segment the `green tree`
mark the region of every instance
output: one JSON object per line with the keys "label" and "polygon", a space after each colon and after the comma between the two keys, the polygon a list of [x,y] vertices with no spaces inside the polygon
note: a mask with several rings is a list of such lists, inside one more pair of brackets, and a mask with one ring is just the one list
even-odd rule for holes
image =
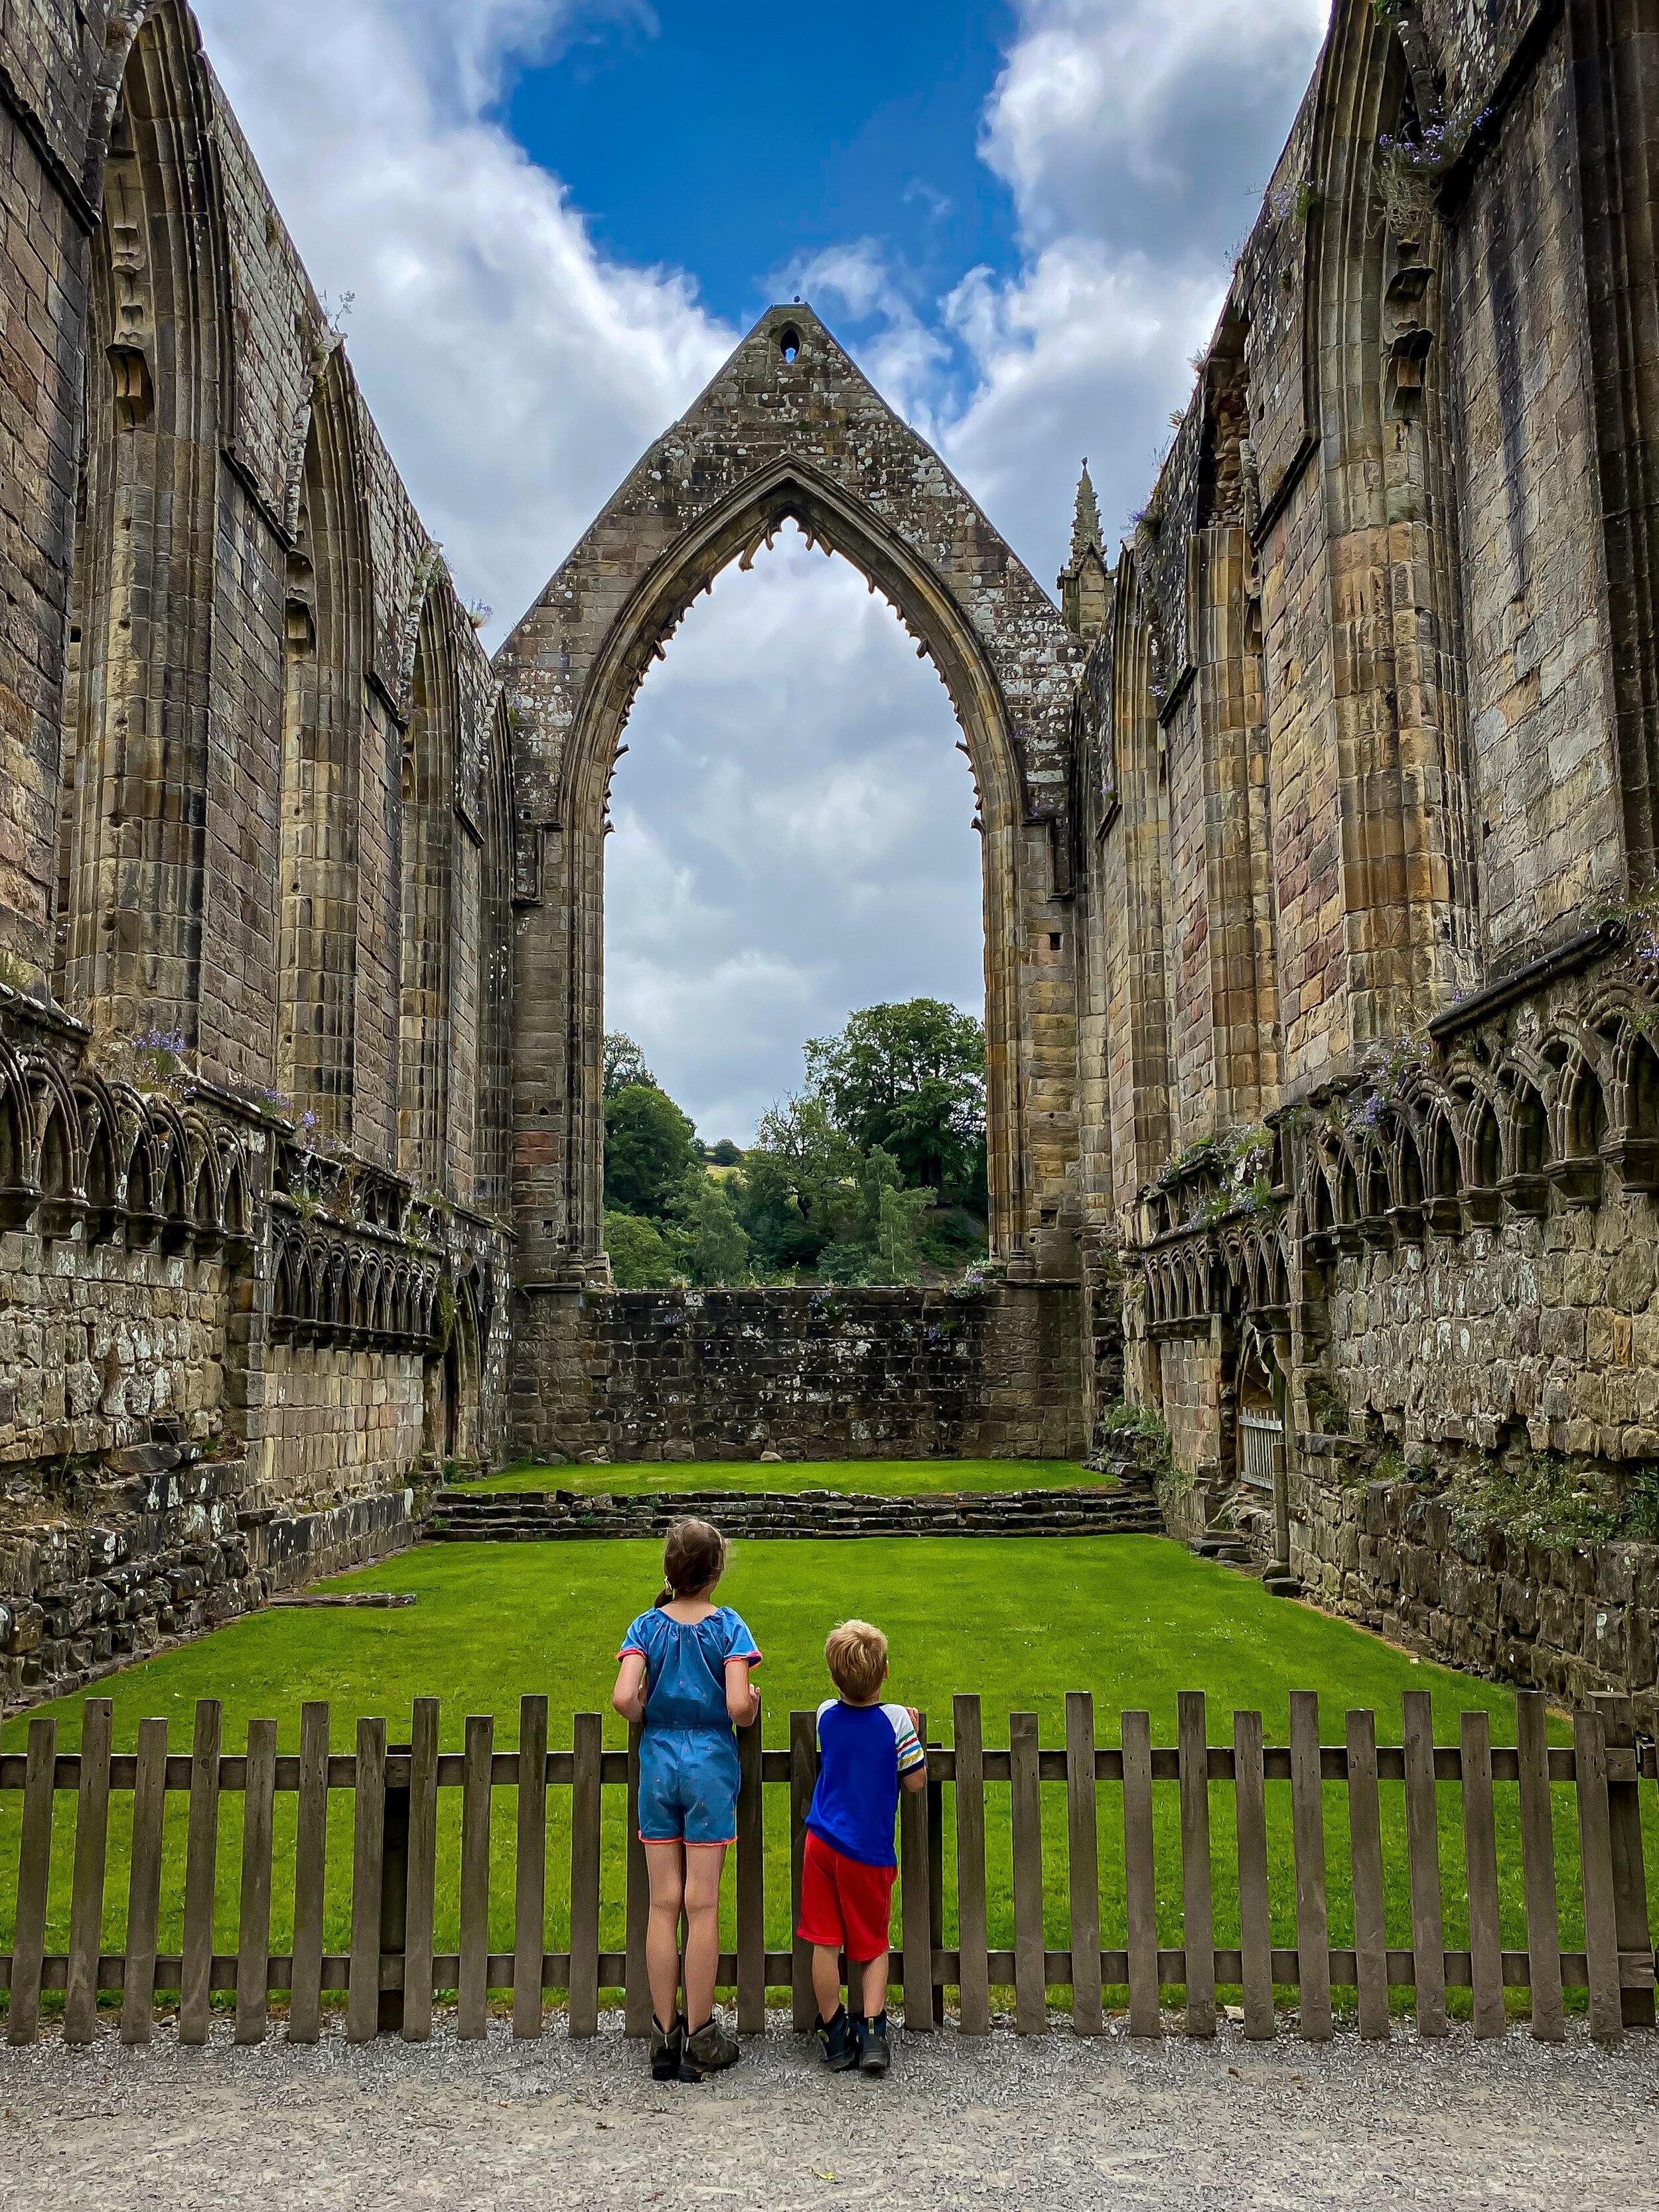
{"label": "green tree", "polygon": [[979,1020],[942,1001],[921,997],[908,1002],[880,1005],[854,1013],[839,1036],[810,1040],[805,1048],[811,1095],[823,1102],[834,1125],[861,1155],[880,1146],[897,1163],[903,1187],[972,1193],[981,1182],[985,1122],[984,1031]]}
{"label": "green tree", "polygon": [[659,1089],[654,1075],[647,1069],[641,1047],[625,1033],[611,1032],[605,1035],[604,1043],[604,1096],[607,1103],[625,1087],[638,1085]]}
{"label": "green tree", "polygon": [[862,1238],[869,1255],[866,1279],[882,1284],[912,1284],[917,1280],[921,1254],[922,1218],[935,1199],[932,1188],[908,1188],[902,1186],[898,1164],[890,1153],[878,1146],[871,1151],[862,1181],[864,1207]]}
{"label": "green tree", "polygon": [[609,1212],[605,1217],[605,1248],[611,1258],[614,1281],[619,1289],[647,1289],[668,1287],[676,1272],[674,1256],[657,1224],[641,1217],[622,1212]]}
{"label": "green tree", "polygon": [[669,1097],[653,1085],[629,1082],[605,1103],[605,1206],[610,1210],[659,1218],[692,1164],[693,1124]]}
{"label": "green tree", "polygon": [[859,1158],[854,1147],[836,1128],[823,1100],[810,1096],[789,1099],[761,1118],[755,1141],[744,1156],[741,1173],[727,1185],[755,1251],[770,1270],[815,1265],[822,1250],[857,1213]]}
{"label": "green tree", "polygon": [[694,1282],[705,1286],[740,1285],[750,1280],[750,1242],[720,1183],[704,1176],[701,1188],[690,1197],[687,1221],[690,1236],[690,1270]]}

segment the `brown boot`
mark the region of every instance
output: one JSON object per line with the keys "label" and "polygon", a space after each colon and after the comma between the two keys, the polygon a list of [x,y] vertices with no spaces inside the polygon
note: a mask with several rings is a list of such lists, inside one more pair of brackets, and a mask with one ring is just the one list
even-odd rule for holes
{"label": "brown boot", "polygon": [[686,2082],[699,2082],[706,2074],[726,2069],[737,2063],[741,2053],[736,2039],[713,2016],[700,2028],[685,2035],[678,2077]]}

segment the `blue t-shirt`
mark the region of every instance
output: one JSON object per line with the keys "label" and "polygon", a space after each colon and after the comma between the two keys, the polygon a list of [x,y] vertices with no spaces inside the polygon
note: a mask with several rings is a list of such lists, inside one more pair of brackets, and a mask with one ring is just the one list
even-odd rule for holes
{"label": "blue t-shirt", "polygon": [[898,1705],[855,1706],[831,1699],[819,1707],[817,1719],[821,1765],[806,1826],[844,1857],[871,1866],[895,1867],[894,1825],[901,1777],[924,1765],[926,1757],[907,1708]]}
{"label": "blue t-shirt", "polygon": [[726,1699],[725,1665],[728,1659],[745,1659],[752,1667],[762,1656],[747,1626],[731,1607],[721,1607],[695,1625],[675,1621],[665,1610],[654,1609],[639,1615],[630,1626],[617,1656],[638,1652],[646,1659],[646,1727],[732,1729]]}

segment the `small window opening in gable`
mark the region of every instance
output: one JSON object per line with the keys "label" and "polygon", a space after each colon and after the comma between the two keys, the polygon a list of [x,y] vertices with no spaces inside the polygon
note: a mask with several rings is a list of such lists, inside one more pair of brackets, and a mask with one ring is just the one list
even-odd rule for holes
{"label": "small window opening in gable", "polygon": [[778,345],[781,359],[787,364],[793,364],[801,351],[801,340],[799,330],[792,324],[786,325],[779,334]]}

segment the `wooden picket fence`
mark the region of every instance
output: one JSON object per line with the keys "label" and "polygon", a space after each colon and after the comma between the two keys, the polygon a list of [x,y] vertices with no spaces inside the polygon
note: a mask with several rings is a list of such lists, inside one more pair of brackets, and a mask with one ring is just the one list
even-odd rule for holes
{"label": "wooden picket fence", "polygon": [[[1519,1693],[1516,1747],[1493,1747],[1486,1711],[1463,1712],[1455,1745],[1436,1746],[1428,1693],[1405,1696],[1401,1746],[1379,1746],[1372,1712],[1349,1711],[1343,1743],[1321,1746],[1317,1696],[1292,1695],[1289,1746],[1267,1747],[1260,1713],[1235,1712],[1231,1743],[1209,1743],[1204,1696],[1182,1693],[1176,1746],[1154,1747],[1147,1713],[1124,1711],[1119,1746],[1097,1746],[1091,1698],[1069,1695],[1064,1747],[1042,1748],[1035,1715],[1012,1713],[1006,1748],[985,1747],[979,1698],[954,1699],[952,1747],[929,1749],[929,1788],[902,1800],[900,1954],[906,2028],[929,2031],[954,1987],[963,2033],[988,2032],[993,1990],[1012,1988],[1017,2028],[1042,2033],[1054,1992],[1069,1990],[1074,2029],[1102,2033],[1104,1991],[1127,1986],[1131,2033],[1164,2033],[1163,1993],[1182,1990],[1185,2033],[1213,2033],[1218,1988],[1241,1987],[1246,2035],[1275,2033],[1274,1988],[1294,1990],[1303,2037],[1331,2034],[1333,1989],[1353,1990],[1363,2037],[1388,2035],[1390,1989],[1411,1988],[1421,2033],[1445,2032],[1448,1989],[1469,1989],[1475,2034],[1504,2033],[1506,1988],[1528,1989],[1534,2036],[1563,2034],[1565,1991],[1587,1990],[1589,2028],[1603,2039],[1654,2021],[1655,1967],[1644,1863],[1640,1782],[1656,1773],[1653,1743],[1634,1736],[1628,1700],[1607,1697],[1573,1714],[1571,1746],[1548,1744],[1544,1698]],[[468,1717],[462,1752],[441,1752],[439,1701],[416,1702],[410,1744],[389,1747],[384,1719],[359,1719],[355,1754],[331,1753],[328,1705],[304,1706],[298,1755],[278,1755],[276,1723],[253,1720],[244,1753],[224,1753],[219,1705],[198,1705],[191,1752],[171,1753],[164,1720],[143,1721],[135,1753],[113,1753],[110,1702],[87,1700],[79,1752],[60,1753],[52,1717],[31,1721],[27,1752],[0,1757],[0,1792],[21,1791],[13,1949],[0,1963],[12,2045],[35,2039],[43,1991],[63,1991],[65,2039],[91,2039],[100,1991],[119,1991],[122,2039],[149,2039],[157,1992],[178,1993],[180,2039],[205,2039],[213,1991],[234,1991],[238,2040],[264,2038],[272,1991],[287,1992],[289,2040],[317,2039],[325,1991],[345,1991],[348,2036],[430,2034],[435,1992],[455,1991],[460,2036],[484,2034],[489,1991],[512,1991],[514,2033],[540,2035],[547,1991],[565,1992],[573,2037],[596,2033],[602,1990],[623,1990],[630,2033],[647,2028],[645,1855],[627,1819],[626,1949],[599,1948],[604,1792],[635,1790],[637,1751],[605,1751],[599,1714],[575,1715],[572,1750],[549,1750],[547,1699],[523,1699],[516,1751],[496,1751],[493,1717]],[[737,1950],[720,1964],[744,2033],[764,2028],[768,1989],[791,1988],[798,2030],[815,2014],[805,1947],[766,1948],[763,1792],[787,1789],[796,1903],[817,1756],[813,1716],[792,1714],[789,1749],[763,1750],[757,1729],[743,1732],[736,1869]],[[1158,1943],[1153,1794],[1160,1784],[1178,1790],[1182,1944]],[[1013,1948],[988,1946],[987,1784],[1008,1784]],[[1289,1784],[1297,1942],[1275,1947],[1270,1921],[1268,1788]],[[1064,1784],[1069,1948],[1045,1948],[1043,1784]],[[1412,1943],[1390,1948],[1385,1927],[1382,1792],[1403,1791]],[[1564,1788],[1575,1799],[1584,1949],[1561,1947],[1553,1804]],[[1452,1784],[1461,1798],[1468,1948],[1445,1947],[1438,1793]],[[441,1792],[459,1791],[459,1952],[434,1952]],[[547,1951],[549,1792],[569,1791],[569,1948]],[[1237,1946],[1215,1943],[1211,1796],[1230,1792],[1237,1860]],[[489,1949],[493,1801],[512,1791],[514,1950]],[[1346,1789],[1353,1942],[1330,1943],[1327,1873],[1327,1793]],[[167,1793],[187,1794],[180,1954],[159,1951]],[[214,1951],[222,1801],[242,1799],[237,1949]],[[132,1797],[125,1948],[102,1949],[112,1792]],[[351,1830],[349,1951],[324,1950],[328,1836],[336,1804]],[[271,1954],[275,1808],[283,1792],[295,1796],[292,1949]],[[1099,1794],[1118,1792],[1124,1925],[1103,1946]],[[75,1800],[67,1953],[47,1952],[57,1799]],[[1519,1835],[1526,1948],[1505,1950],[1500,1936],[1499,1827]],[[946,1788],[953,1790],[957,1944],[945,1945]],[[1516,1790],[1519,1821],[1496,1820],[1498,1791]]]}

